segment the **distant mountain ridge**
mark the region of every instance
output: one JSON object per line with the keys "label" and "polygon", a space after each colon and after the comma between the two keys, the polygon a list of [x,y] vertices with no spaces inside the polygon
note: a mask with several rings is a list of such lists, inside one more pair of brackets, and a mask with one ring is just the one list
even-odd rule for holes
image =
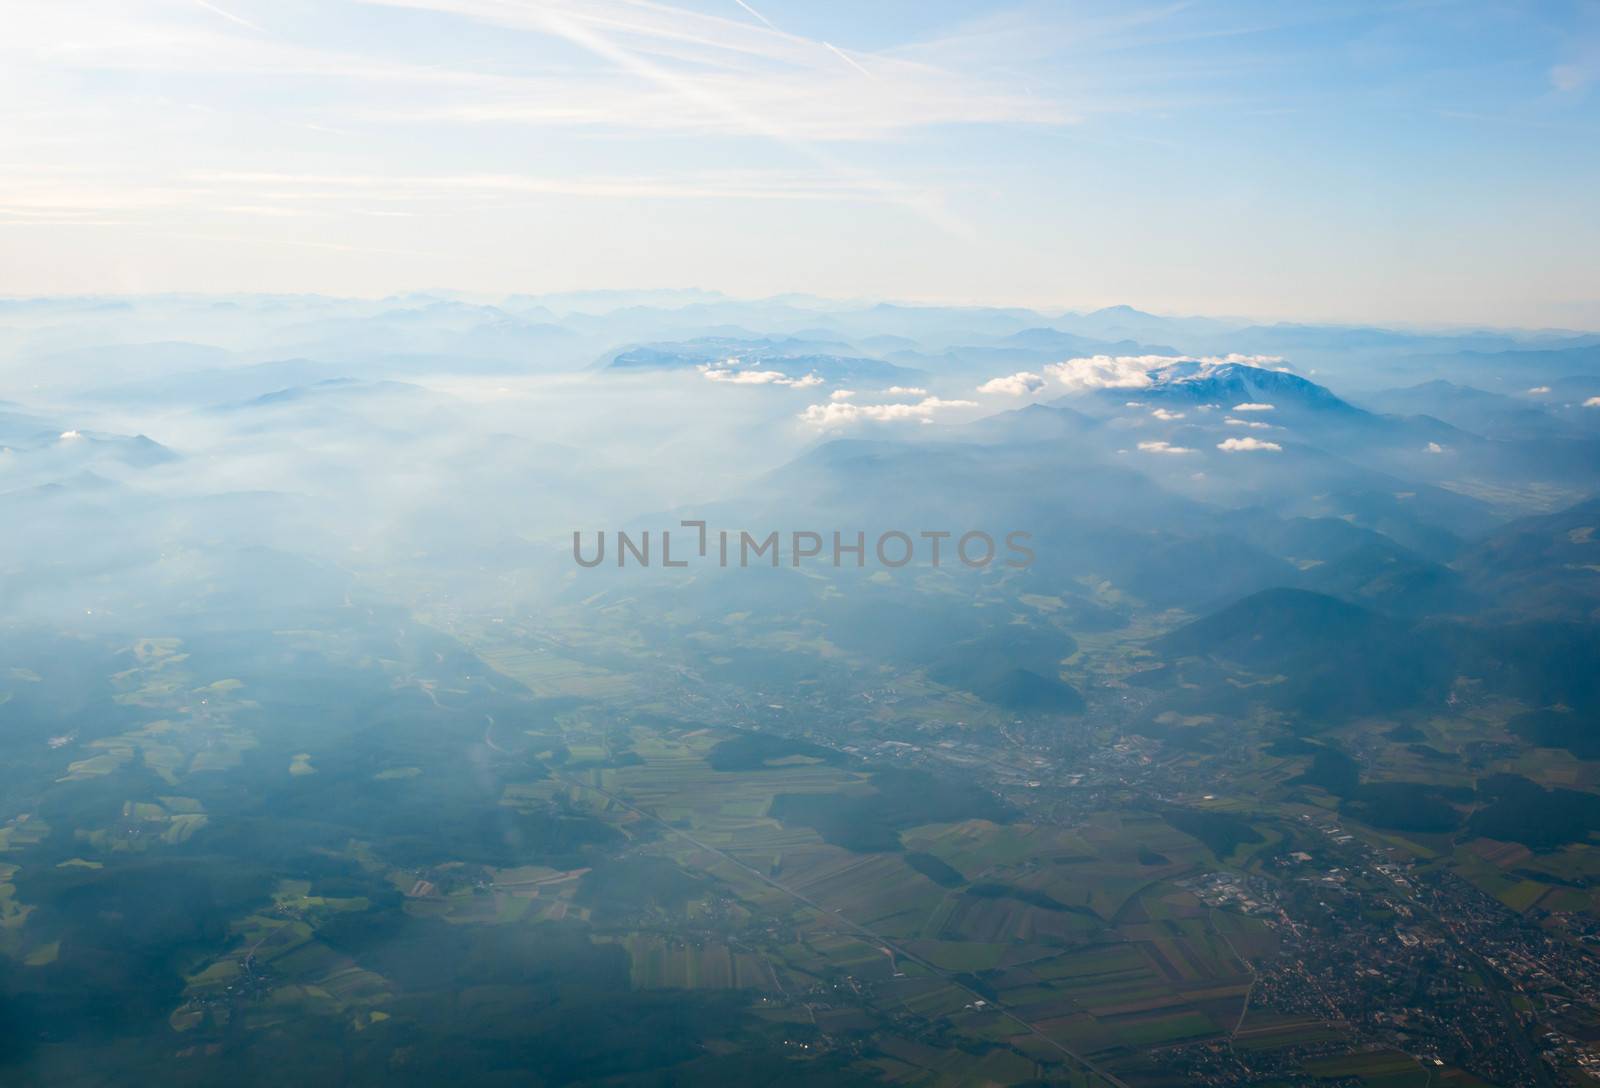
{"label": "distant mountain ridge", "polygon": [[927,373],[877,359],[838,354],[831,349],[848,350],[848,344],[794,339],[740,339],[716,337],[677,342],[637,345],[608,354],[596,364],[597,369],[622,371],[667,370],[692,370],[703,367],[781,372],[787,379],[800,380],[812,375],[826,382],[868,382],[909,384],[926,379]]}

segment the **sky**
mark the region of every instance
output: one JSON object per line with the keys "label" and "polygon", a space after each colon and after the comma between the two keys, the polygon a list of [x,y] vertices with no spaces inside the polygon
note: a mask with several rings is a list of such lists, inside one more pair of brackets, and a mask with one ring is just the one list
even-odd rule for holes
{"label": "sky", "polygon": [[749,297],[786,293],[1081,310],[1123,302],[1153,311],[1303,320],[1600,329],[1600,2],[1210,2],[994,4],[945,0],[373,0],[7,0],[0,24],[0,295],[263,290],[365,295],[440,288],[485,293],[694,286]]}

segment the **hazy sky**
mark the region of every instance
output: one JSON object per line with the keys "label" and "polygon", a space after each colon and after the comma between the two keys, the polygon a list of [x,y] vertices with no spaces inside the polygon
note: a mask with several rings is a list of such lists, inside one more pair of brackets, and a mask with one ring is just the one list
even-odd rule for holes
{"label": "hazy sky", "polygon": [[785,292],[1084,308],[1121,301],[1164,312],[1600,327],[1600,2],[1210,3],[992,5],[931,0],[716,0],[687,4],[608,0],[8,0],[0,11],[0,294],[253,289],[368,294],[436,286],[490,292],[691,285],[750,295]]}

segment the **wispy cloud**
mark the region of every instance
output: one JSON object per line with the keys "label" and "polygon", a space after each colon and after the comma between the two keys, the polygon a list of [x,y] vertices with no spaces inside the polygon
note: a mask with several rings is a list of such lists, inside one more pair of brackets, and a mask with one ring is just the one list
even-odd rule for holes
{"label": "wispy cloud", "polygon": [[861,74],[872,78],[872,73],[844,51],[831,43],[825,41],[821,43],[829,50]]}
{"label": "wispy cloud", "polygon": [[502,174],[408,175],[356,174],[298,174],[267,172],[202,172],[191,176],[195,183],[251,187],[273,191],[291,200],[334,196],[363,198],[376,194],[411,200],[454,200],[469,192],[477,196],[563,195],[602,198],[730,199],[751,200],[842,200],[893,203],[908,197],[912,192],[858,179],[844,179],[821,172],[733,170],[687,172],[675,175],[634,174],[625,176]]}
{"label": "wispy cloud", "polygon": [[1572,60],[1553,66],[1549,73],[1552,86],[1558,91],[1568,95],[1576,95],[1583,92],[1600,77],[1600,32],[1592,40],[1580,43]]}
{"label": "wispy cloud", "polygon": [[[7,17],[11,46],[0,43],[0,58],[25,64],[45,57],[55,69],[203,74],[224,79],[268,75],[277,80],[311,78],[338,81],[316,96],[358,119],[412,122],[503,123],[762,136],[797,147],[818,142],[874,141],[928,127],[956,124],[1069,124],[1075,116],[1055,97],[1019,89],[1014,81],[972,68],[862,52],[777,29],[749,4],[741,5],[758,23],[666,4],[615,0],[544,0],[534,5],[490,0],[371,0],[373,6],[426,11],[519,31],[515,45],[491,65],[470,63],[442,50],[438,63],[421,64],[377,41],[307,36],[305,13],[297,13],[300,34],[269,35],[257,24],[207,0],[193,0],[193,10],[217,16],[188,21],[149,5],[92,0],[82,6],[23,0],[19,13]],[[553,51],[563,43],[577,46],[603,64],[577,64]],[[223,21],[254,33],[230,32]]]}
{"label": "wispy cloud", "polygon": [[1195,452],[1193,449],[1175,445],[1168,442],[1156,440],[1158,441],[1145,441],[1139,442],[1137,447],[1140,451],[1165,454],[1187,454]]}
{"label": "wispy cloud", "polygon": [[467,197],[473,209],[518,209],[531,198],[566,198],[585,201],[630,200],[792,202],[841,202],[892,206],[899,198],[884,191],[858,187],[826,174],[752,170],[628,176],[553,176],[496,174],[419,175],[361,173],[343,174],[213,171],[125,178],[118,186],[69,171],[0,171],[0,222],[156,222],[183,212],[184,216],[338,218],[354,215],[458,215]]}
{"label": "wispy cloud", "polygon": [[[896,129],[930,123],[928,118],[941,112],[931,100],[949,95],[919,81],[900,81],[897,93],[874,103],[845,88],[829,88],[796,49],[811,50],[817,42],[663,5],[618,4],[611,0],[552,0],[535,8],[509,7],[480,0],[376,0],[382,3],[450,12],[488,22],[557,35],[675,100],[675,115],[684,122],[766,138],[801,153],[831,175],[886,192],[898,191],[874,172],[847,161],[820,146],[820,141],[882,136],[862,127],[862,119],[878,119]],[[898,194],[896,202],[946,233],[965,238],[975,237],[972,227],[950,212],[938,193]],[[743,70],[734,79],[711,69],[727,54],[800,63],[801,75],[773,70],[755,78]],[[684,45],[701,49],[695,65],[673,63]],[[651,94],[635,95],[627,100],[655,105]],[[657,117],[652,129],[671,128],[671,123]],[[827,104],[824,116],[814,112],[818,102]],[[984,98],[973,88],[976,102]]]}
{"label": "wispy cloud", "polygon": [[777,28],[763,15],[744,0],[733,0],[737,5],[769,28],[776,30]]}
{"label": "wispy cloud", "polygon": [[[629,3],[624,0],[548,0],[538,5],[512,5],[483,0],[373,0],[379,4],[426,9],[568,40],[615,66],[612,74],[596,73],[579,79],[563,74],[565,95],[546,77],[528,83],[523,94],[509,81],[493,99],[451,106],[458,119],[638,125],[656,130],[690,129],[760,135],[795,145],[818,141],[874,140],[909,130],[949,124],[1019,123],[1053,125],[1072,124],[1075,115],[1057,100],[1025,92],[983,73],[890,56],[853,55],[834,43],[783,32],[748,4],[739,5],[761,25],[662,4]],[[451,115],[435,109],[429,117]]]}
{"label": "wispy cloud", "polygon": [[[1328,35],[1269,44],[1240,37],[1260,25],[1249,9],[1166,1],[1127,6],[977,4],[805,9],[764,0],[363,0],[324,4],[215,0],[11,0],[0,45],[0,121],[11,163],[0,168],[0,218],[28,251],[5,264],[24,289],[41,268],[61,282],[113,284],[131,259],[124,224],[150,229],[166,214],[150,199],[190,184],[188,172],[262,169],[344,176],[321,187],[217,178],[181,207],[217,234],[275,231],[279,219],[328,243],[383,243],[372,217],[391,216],[390,239],[447,254],[449,265],[329,263],[303,276],[289,264],[232,270],[228,281],[368,289],[449,279],[487,286],[677,274],[743,290],[808,290],[1058,307],[1099,294],[1137,294],[1162,307],[1208,308],[1222,287],[1156,276],[1114,238],[1161,222],[1168,243],[1206,252],[1251,216],[1224,199],[1217,216],[1192,213],[1204,195],[1181,187],[1155,197],[1081,164],[1102,155],[1126,156],[1127,177],[1148,177],[1163,159],[1149,145],[1188,151],[1211,128],[1248,145],[1268,137],[1240,119],[1301,110],[1308,153],[1373,171],[1411,224],[1420,197],[1381,171],[1378,150],[1328,145],[1325,125],[1347,97],[1323,93],[1331,70],[1371,91],[1415,92],[1417,131],[1464,144],[1459,125],[1440,121],[1440,105],[1586,133],[1596,73],[1592,3],[1541,16],[1539,34],[1505,41],[1507,61],[1540,77],[1539,95],[1477,80],[1455,41],[1423,41],[1392,74],[1405,86],[1375,88],[1372,75],[1326,62],[1347,56],[1352,31],[1324,15],[1269,18],[1320,21]],[[1377,290],[1354,257],[1372,224],[1314,210],[1341,207],[1324,170],[1295,186],[1271,185],[1263,213],[1281,217],[1285,237],[1339,258],[1279,273],[1263,239],[1244,237],[1237,296],[1251,311],[1310,314],[1329,306],[1397,313],[1414,301]],[[1473,235],[1472,283],[1513,276],[1524,260],[1541,262],[1558,284],[1582,271],[1538,216],[1577,222],[1581,186],[1559,170],[1568,144],[1534,131],[1501,196],[1464,175],[1461,195],[1504,202],[1507,229]],[[127,189],[72,212],[14,192],[12,172],[54,165],[83,172],[63,193]],[[212,284],[216,255],[191,246],[140,263],[167,283]],[[663,225],[633,201],[677,198],[770,203],[770,207],[691,208]],[[582,251],[583,261],[551,270],[511,238]],[[1066,390],[1140,383],[1135,375],[1067,371]],[[83,262],[55,263],[48,232],[57,221]],[[827,236],[859,241],[865,259],[840,264]],[[1406,258],[1424,266],[1437,255],[1413,226]],[[1507,293],[1472,288],[1458,305]],[[1058,260],[1067,243],[1083,260]]]}
{"label": "wispy cloud", "polygon": [[263,28],[252,22],[204,0],[193,0],[199,6],[221,17],[259,33],[265,33]]}

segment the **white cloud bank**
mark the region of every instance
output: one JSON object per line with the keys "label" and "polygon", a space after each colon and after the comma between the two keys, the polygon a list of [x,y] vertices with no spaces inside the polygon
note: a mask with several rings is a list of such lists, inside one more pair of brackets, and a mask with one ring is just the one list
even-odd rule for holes
{"label": "white cloud bank", "polygon": [[798,416],[803,422],[824,429],[830,429],[864,421],[883,422],[914,420],[929,422],[936,413],[953,409],[978,407],[975,402],[960,400],[947,400],[930,396],[916,403],[900,403],[876,405],[864,405],[841,401],[810,405]]}
{"label": "white cloud bank", "polygon": [[1017,397],[1037,394],[1046,387],[1047,381],[1042,375],[1025,371],[1006,376],[994,378],[980,385],[977,390],[980,394],[1003,395]]}
{"label": "white cloud bank", "polygon": [[1593,396],[1583,402],[1583,406],[1586,408],[1600,408],[1600,396]]}
{"label": "white cloud bank", "polygon": [[1073,393],[1106,388],[1144,388],[1154,384],[1150,371],[1180,361],[1172,357],[1150,355],[1144,356],[1116,356],[1099,355],[1072,359],[1047,366],[1044,371]]}
{"label": "white cloud bank", "polygon": [[1261,440],[1253,437],[1235,438],[1231,437],[1216,445],[1218,449],[1227,452],[1256,451],[1281,451],[1282,447],[1277,443]]}
{"label": "white cloud bank", "polygon": [[822,384],[822,379],[813,373],[801,378],[792,378],[780,371],[762,371],[723,369],[714,368],[709,365],[701,365],[698,369],[705,378],[712,381],[743,385],[772,385],[801,388],[811,387]]}
{"label": "white cloud bank", "polygon": [[1239,427],[1244,427],[1254,429],[1274,429],[1272,425],[1264,422],[1240,419],[1232,417],[1226,417],[1224,421],[1226,425]]}
{"label": "white cloud bank", "polygon": [[[1183,381],[1204,379],[1221,366],[1240,365],[1277,370],[1286,370],[1281,356],[1232,354],[1222,356],[1170,356],[1156,355],[1122,356],[1100,355],[1075,358],[1045,366],[1043,377],[1054,379],[1068,391],[1073,393],[1102,389],[1136,389],[1150,387],[1161,381]],[[980,391],[1021,395],[1039,392],[1042,386],[1035,387],[1031,379],[1043,379],[1027,371],[996,378],[980,387]],[[1011,389],[1022,389],[1025,393],[1012,393]]]}
{"label": "white cloud bank", "polygon": [[1267,403],[1246,402],[1234,406],[1232,410],[1236,412],[1256,412],[1271,411],[1275,410],[1275,406],[1271,404]]}
{"label": "white cloud bank", "polygon": [[1138,450],[1145,452],[1171,454],[1187,454],[1195,452],[1194,449],[1173,445],[1165,441],[1145,441],[1138,443]]}
{"label": "white cloud bank", "polygon": [[925,389],[920,387],[902,386],[896,385],[887,388],[881,392],[887,395],[920,396],[927,396],[929,392]]}
{"label": "white cloud bank", "polygon": [[1185,418],[1185,413],[1179,412],[1173,412],[1163,408],[1156,408],[1149,414],[1156,419],[1163,421],[1173,421]]}

